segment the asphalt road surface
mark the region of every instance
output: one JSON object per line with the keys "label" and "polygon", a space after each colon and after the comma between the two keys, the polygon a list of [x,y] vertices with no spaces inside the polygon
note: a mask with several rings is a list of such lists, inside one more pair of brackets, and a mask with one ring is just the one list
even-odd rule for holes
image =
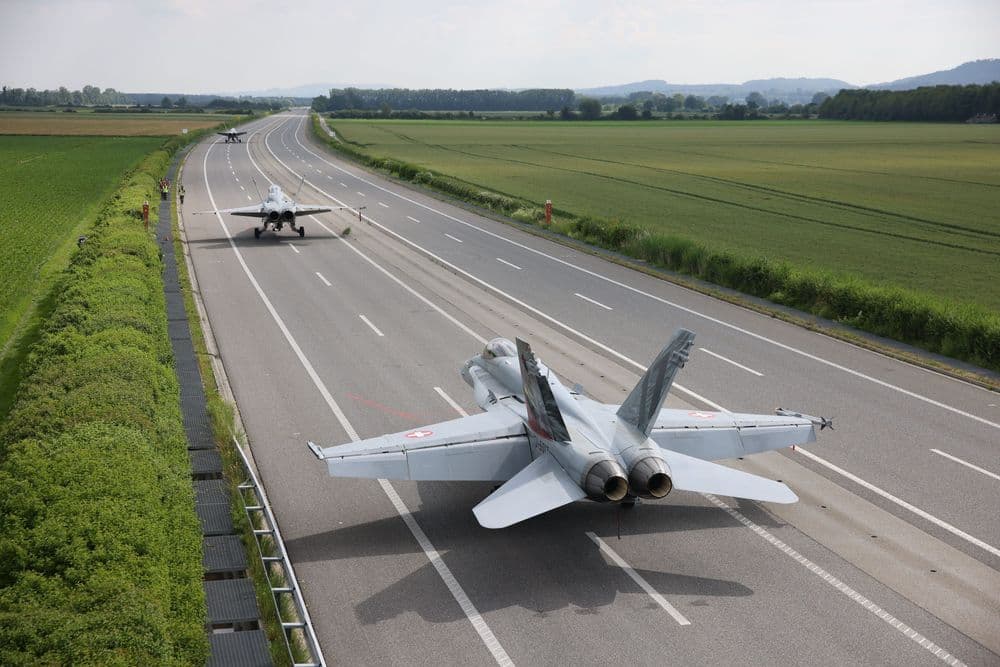
{"label": "asphalt road surface", "polygon": [[[203,299],[264,485],[270,496],[327,661],[354,664],[528,664],[624,662],[638,664],[1000,664],[1000,395],[825,337],[540,238],[422,194],[342,161],[313,141],[302,110],[256,120],[241,145],[208,140],[190,152],[182,176],[188,194],[181,219]],[[676,328],[696,331],[695,346],[668,405],[767,413],[779,406],[835,418],[836,431],[823,431],[815,446],[730,463],[788,483],[801,498],[794,506],[773,506],[679,492],[626,512],[609,504],[577,503],[498,532],[479,527],[470,509],[491,491],[491,484],[387,482],[331,478],[304,445],[310,439],[327,446],[478,412],[458,369],[493,336],[524,337],[568,386],[580,382],[598,400],[619,403]],[[286,230],[253,238],[253,219],[192,212],[254,204],[272,181],[299,202],[348,207],[304,220],[305,238]]]}

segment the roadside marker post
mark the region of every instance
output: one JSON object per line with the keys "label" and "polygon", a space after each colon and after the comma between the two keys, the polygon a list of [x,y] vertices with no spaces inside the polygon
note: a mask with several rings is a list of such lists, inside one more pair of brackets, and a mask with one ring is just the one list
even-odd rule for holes
{"label": "roadside marker post", "polygon": [[145,229],[148,230],[149,216],[149,204],[148,200],[145,200],[142,207],[142,215]]}
{"label": "roadside marker post", "polygon": [[545,205],[545,219],[546,225],[551,225],[552,209],[552,200],[546,200]]}

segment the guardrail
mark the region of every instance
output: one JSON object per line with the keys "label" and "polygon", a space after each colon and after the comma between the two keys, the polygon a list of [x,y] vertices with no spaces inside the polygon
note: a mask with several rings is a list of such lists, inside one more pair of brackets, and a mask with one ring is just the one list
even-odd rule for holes
{"label": "guardrail", "polygon": [[[238,485],[240,499],[251,527],[284,637],[290,660],[295,667],[327,667],[309,615],[297,584],[297,580],[265,492],[239,443],[234,438],[233,443],[240,456],[247,479]],[[308,662],[297,661],[295,655],[308,653]]]}

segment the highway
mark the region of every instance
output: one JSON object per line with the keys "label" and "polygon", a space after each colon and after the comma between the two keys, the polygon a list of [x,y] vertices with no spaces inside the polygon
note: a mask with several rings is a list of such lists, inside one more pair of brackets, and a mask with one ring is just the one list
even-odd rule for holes
{"label": "highway", "polygon": [[[188,194],[181,221],[205,306],[251,445],[328,661],[384,664],[605,662],[705,664],[999,664],[1000,641],[1000,395],[855,347],[543,239],[414,191],[338,159],[312,140],[304,111],[255,120],[242,145],[205,141],[188,155],[182,176]],[[731,462],[738,467],[787,482],[800,497],[798,505],[774,506],[680,493],[623,512],[612,505],[581,502],[498,532],[479,527],[470,511],[492,485],[332,479],[304,445],[308,439],[325,446],[406,429],[478,411],[458,369],[492,336],[523,337],[568,386],[578,382],[596,399],[618,403],[676,328],[684,326],[698,335],[668,405],[767,413],[779,406],[835,418],[836,431],[823,431],[814,447]],[[305,220],[304,239],[288,230],[254,239],[252,219],[190,213],[260,202],[254,182],[263,190],[273,181],[299,202],[349,207]]]}

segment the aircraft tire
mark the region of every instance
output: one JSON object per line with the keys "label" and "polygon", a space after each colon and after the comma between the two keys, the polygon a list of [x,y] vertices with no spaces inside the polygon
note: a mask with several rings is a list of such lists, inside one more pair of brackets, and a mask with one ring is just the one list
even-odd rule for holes
{"label": "aircraft tire", "polygon": [[298,228],[298,233],[300,237],[304,237],[305,233],[304,227],[300,225]]}
{"label": "aircraft tire", "polygon": [[261,230],[258,228],[254,228],[254,232],[255,238],[259,239],[261,234]]}

